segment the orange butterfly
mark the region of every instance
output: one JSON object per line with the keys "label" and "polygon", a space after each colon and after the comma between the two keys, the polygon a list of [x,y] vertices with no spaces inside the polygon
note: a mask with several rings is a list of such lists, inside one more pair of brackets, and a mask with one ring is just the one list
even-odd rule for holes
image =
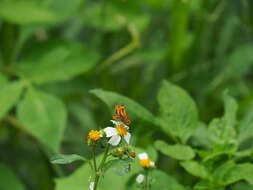
{"label": "orange butterfly", "polygon": [[131,124],[131,121],[128,117],[128,115],[125,109],[124,105],[116,105],[115,107],[115,111],[116,115],[112,117],[114,118],[113,119],[119,120],[128,125]]}

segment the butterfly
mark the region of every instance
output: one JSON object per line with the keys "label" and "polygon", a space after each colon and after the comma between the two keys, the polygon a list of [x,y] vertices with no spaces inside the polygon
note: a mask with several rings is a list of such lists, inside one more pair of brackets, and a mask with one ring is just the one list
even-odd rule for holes
{"label": "butterfly", "polygon": [[128,125],[131,124],[131,121],[128,117],[128,115],[124,106],[125,105],[116,105],[115,108],[115,114],[117,114],[113,116],[113,119],[119,120]]}

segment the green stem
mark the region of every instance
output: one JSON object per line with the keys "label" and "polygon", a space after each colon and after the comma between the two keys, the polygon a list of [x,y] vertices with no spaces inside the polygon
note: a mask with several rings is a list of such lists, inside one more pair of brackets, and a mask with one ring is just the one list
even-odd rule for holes
{"label": "green stem", "polygon": [[96,159],[95,150],[95,146],[93,146],[93,158],[94,170],[96,174],[98,172],[97,168]]}
{"label": "green stem", "polygon": [[140,40],[139,33],[135,26],[133,25],[128,25],[128,30],[130,34],[132,39],[131,42],[124,47],[120,49],[116,52],[114,53],[108,58],[103,62],[101,64],[96,71],[98,73],[99,73],[105,69],[109,67],[117,61],[121,59],[123,57],[127,55],[133,51],[140,46]]}
{"label": "green stem", "polygon": [[148,169],[145,169],[145,177],[144,181],[145,179],[144,184],[144,190],[149,190],[149,184],[148,180],[150,179],[148,179],[149,175],[148,177],[149,172]]}
{"label": "green stem", "polygon": [[107,144],[105,152],[101,162],[97,171],[96,170],[95,179],[94,190],[96,190],[98,186],[98,184],[101,174],[101,170],[106,161],[107,157],[108,157],[108,153],[110,148],[110,146],[111,145]]}
{"label": "green stem", "polygon": [[16,43],[17,31],[17,26],[13,24],[7,22],[3,22],[2,27],[2,45],[1,50],[4,64],[6,65],[10,65],[12,62],[14,57],[15,51],[14,53]]}

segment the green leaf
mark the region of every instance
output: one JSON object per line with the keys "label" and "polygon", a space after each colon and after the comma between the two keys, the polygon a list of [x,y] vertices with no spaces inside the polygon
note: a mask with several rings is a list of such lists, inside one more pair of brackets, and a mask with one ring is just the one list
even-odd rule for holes
{"label": "green leaf", "polygon": [[2,163],[0,163],[0,181],[0,189],[3,190],[25,190],[25,186],[22,183],[17,177],[12,170],[7,167],[7,166]]}
{"label": "green leaf", "polygon": [[225,156],[223,155],[227,155],[231,156],[235,153],[238,148],[239,147],[235,144],[223,144],[221,145],[217,145],[213,146],[213,150],[210,152],[211,151],[206,151],[205,155],[203,155],[204,157],[203,161],[205,162],[213,160],[213,161],[220,157]]}
{"label": "green leaf", "polygon": [[213,119],[209,125],[208,129],[209,135],[210,140],[214,143],[217,144],[237,144],[237,137],[235,128],[237,123],[236,115],[238,106],[236,101],[235,100],[235,99],[228,95],[227,91],[225,91],[223,95],[224,104],[225,108],[224,115],[221,119]]}
{"label": "green leaf", "polygon": [[50,159],[50,162],[53,164],[69,164],[75,161],[85,161],[87,160],[83,157],[79,155],[74,154],[66,155],[62,154],[58,154],[54,156]]}
{"label": "green leaf", "polygon": [[117,175],[122,176],[123,176],[129,173],[131,169],[131,165],[130,164],[132,163],[132,159],[130,158],[126,158],[124,159],[116,159],[107,161],[104,166],[103,169],[104,172],[108,170],[108,169],[112,169]]}
{"label": "green leaf", "polygon": [[33,0],[5,0],[7,1],[2,0],[0,8],[0,18],[4,18],[3,19],[13,23],[25,25],[23,24],[34,24],[49,23],[49,24],[57,22],[62,21],[73,15],[77,10],[83,1],[81,0],[77,0],[67,1],[63,3],[59,0],[49,0],[45,1]]}
{"label": "green leaf", "polygon": [[[63,178],[57,179],[56,180],[56,186],[55,190],[66,190],[73,189],[78,190],[89,189],[89,183],[95,179],[93,177],[91,180],[92,173],[94,172],[90,167],[88,163],[85,163],[75,171],[74,171],[72,175]],[[112,181],[113,183],[113,188],[118,189],[124,189],[124,186],[130,176],[130,173],[125,173],[127,174],[123,176],[115,175],[115,171],[109,169],[109,170],[106,171],[106,173],[105,177],[100,179],[99,187],[104,190],[112,190]],[[138,172],[141,168],[136,166],[138,162],[136,158],[134,161],[136,164],[131,168],[133,172]],[[102,159],[102,156],[99,156],[95,159],[98,161],[99,164]]]}
{"label": "green leaf", "polygon": [[0,112],[0,118],[4,117],[10,110],[18,101],[22,92],[23,86],[24,86],[22,82],[18,81],[14,82],[10,82],[3,84],[0,88],[0,103],[1,107]]}
{"label": "green leaf", "polygon": [[111,111],[114,110],[115,105],[118,104],[123,104],[125,105],[127,110],[130,114],[130,119],[132,114],[133,115],[144,120],[145,121],[152,123],[154,123],[154,116],[145,108],[138,103],[131,99],[119,94],[113,92],[107,91],[100,89],[96,89],[89,91],[96,96],[104,102],[105,102]]}
{"label": "green leaf", "polygon": [[230,160],[226,162],[215,169],[212,175],[213,181],[217,184],[224,186],[225,186],[224,178],[230,170],[234,168],[236,165],[234,161]]}
{"label": "green leaf", "polygon": [[171,83],[164,81],[159,91],[158,97],[158,101],[160,108],[161,116],[157,120],[158,125],[160,125],[166,134],[180,138],[182,142],[186,142],[189,137],[193,134],[198,125],[198,115],[197,108],[194,102],[191,98],[186,91],[175,85]]}
{"label": "green leaf", "polygon": [[64,130],[66,125],[66,119],[67,115],[65,105],[58,98],[54,96],[38,90],[31,88],[29,88],[26,94],[24,99],[18,106],[17,112],[17,116],[20,122],[24,125],[25,129],[41,141],[42,143],[50,148],[54,151],[59,151],[60,143],[62,139]]}
{"label": "green leaf", "polygon": [[58,21],[63,21],[63,20],[68,18],[74,15],[79,8],[80,10],[80,6],[82,6],[82,3],[86,1],[84,0],[77,0],[65,1],[63,4],[61,0],[47,0],[48,6],[53,13],[58,16],[57,17]]}
{"label": "green leaf", "polygon": [[225,174],[224,181],[225,185],[228,185],[237,182],[237,181],[244,180],[251,184],[253,184],[253,164],[251,163],[245,163],[241,164],[237,164],[234,168],[233,166],[226,175]]}
{"label": "green leaf", "polygon": [[202,179],[207,179],[209,177],[209,173],[207,169],[202,165],[199,163],[195,161],[183,161],[185,162],[181,162],[180,165],[189,173],[197,177],[204,178]]}
{"label": "green leaf", "polygon": [[205,190],[210,188],[210,182],[207,180],[203,180],[199,181],[199,182],[195,184],[194,189],[195,190]]}
{"label": "green leaf", "polygon": [[225,122],[227,127],[231,128],[235,129],[234,128],[237,123],[236,123],[237,121],[236,116],[238,108],[238,105],[235,99],[228,94],[228,91],[224,91],[223,95],[223,99],[225,107],[225,112],[223,117],[224,121]]}
{"label": "green leaf", "polygon": [[[55,190],[70,190],[68,189],[80,190],[89,189],[89,183],[95,179],[91,177],[93,172],[90,167],[88,163],[85,163],[70,175],[69,176],[58,179],[55,180],[56,184],[56,186]],[[133,159],[133,163],[131,165],[131,173],[127,173],[123,176],[116,175],[114,170],[112,169],[107,170],[105,174],[105,177],[100,179],[99,185],[99,189],[100,188],[104,190],[122,190],[124,189],[127,182],[132,175],[132,173],[139,173],[142,169],[139,163],[139,159]],[[137,148],[135,150],[136,154],[144,152],[144,150]],[[99,156],[95,159],[98,161],[99,164],[102,159],[102,156]],[[113,185],[112,187],[112,183],[113,181]]]}
{"label": "green leaf", "polygon": [[[249,72],[251,67],[253,63],[253,56],[252,52],[253,50],[253,46],[249,44],[243,44],[245,45],[238,46],[230,55],[227,60],[227,65],[225,68],[225,73],[223,73],[224,76],[228,76],[227,75],[234,78],[235,77],[240,77],[245,75]],[[241,64],[238,64],[239,63]]]}
{"label": "green leaf", "polygon": [[242,119],[239,124],[239,129],[240,133],[239,134],[239,138],[240,142],[241,142],[246,139],[250,137],[253,137],[253,102],[251,102],[248,107],[248,109],[246,109],[244,117]]}
{"label": "green leaf", "polygon": [[0,76],[0,84],[2,85],[8,82],[8,80],[7,76],[6,76],[1,73]]}
{"label": "green leaf", "polygon": [[103,14],[100,3],[93,3],[87,10],[84,18],[86,23],[101,30],[112,31],[119,30],[128,25],[131,24],[135,26],[140,30],[144,29],[148,24],[150,19],[148,14],[145,14],[145,12],[140,12],[136,5],[132,6],[129,10],[125,7],[130,3],[121,3],[123,2],[114,3],[108,2],[106,6],[107,9],[105,17],[101,17],[101,14]]}
{"label": "green leaf", "polygon": [[194,190],[210,190],[208,189],[213,190],[225,190],[225,188],[223,187],[217,186],[209,181],[210,180],[203,180],[199,181],[196,185],[195,183]]}
{"label": "green leaf", "polygon": [[153,182],[151,186],[151,190],[163,190],[167,189],[176,190],[186,190],[183,185],[180,184],[171,176],[162,171],[158,170],[154,170],[151,174],[152,178],[152,182]]}
{"label": "green leaf", "polygon": [[160,151],[164,154],[172,158],[179,160],[192,160],[190,159],[194,158],[195,154],[194,150],[189,146],[177,144],[175,145],[168,145],[166,142],[158,140],[158,141],[155,142],[155,145],[156,149]]}
{"label": "green leaf", "polygon": [[234,153],[234,156],[238,158],[249,157],[253,157],[253,149],[251,148],[252,149],[248,149],[240,151]]}
{"label": "green leaf", "polygon": [[46,47],[47,49],[38,56],[35,56],[37,53],[32,52],[27,58],[21,60],[21,61],[18,65],[17,72],[20,76],[35,83],[40,84],[45,83],[49,83],[69,80],[76,76],[81,74],[87,72],[94,66],[98,59],[98,55],[88,49],[84,45],[77,43],[60,43],[58,46],[58,44],[53,47]]}
{"label": "green leaf", "polygon": [[16,1],[12,0],[9,0],[5,1],[1,1],[0,12],[0,18],[1,18],[7,21],[18,24],[24,24],[45,23],[51,23],[56,21],[57,19],[56,15],[52,12],[45,6],[37,1],[31,0],[22,0]]}
{"label": "green leaf", "polygon": [[253,185],[251,185],[244,183],[238,183],[234,185],[232,189],[233,190],[252,190],[253,189]]}
{"label": "green leaf", "polygon": [[198,123],[198,128],[196,130],[193,134],[191,139],[191,143],[196,147],[196,146],[199,147],[204,147],[210,149],[211,145],[212,145],[208,137],[208,129],[205,123],[201,122]]}

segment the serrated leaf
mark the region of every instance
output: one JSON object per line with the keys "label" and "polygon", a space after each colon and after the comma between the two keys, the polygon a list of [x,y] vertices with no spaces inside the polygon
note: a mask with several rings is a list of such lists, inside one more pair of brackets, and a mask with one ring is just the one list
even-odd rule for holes
{"label": "serrated leaf", "polygon": [[155,142],[155,145],[156,149],[160,151],[164,154],[172,158],[179,160],[192,160],[190,159],[194,158],[195,154],[194,150],[189,146],[177,144],[173,145],[168,145],[166,142],[158,140],[158,141]]}
{"label": "serrated leaf", "polygon": [[233,166],[225,176],[223,180],[224,180],[224,184],[227,185],[234,183],[241,180],[244,180],[251,184],[253,184],[253,164],[249,163],[245,163],[241,164],[237,164],[234,168]]}
{"label": "serrated leaf", "polygon": [[124,158],[126,159],[116,159],[107,161],[104,166],[103,169],[104,172],[110,169],[118,175],[121,176],[123,176],[129,173],[131,169],[131,165],[130,165],[132,161],[132,159],[128,158]]}
{"label": "serrated leaf", "polygon": [[54,156],[50,159],[50,162],[53,164],[67,164],[71,163],[75,161],[83,161],[87,160],[83,157],[79,155],[73,154],[68,155],[60,154],[59,154]]}
{"label": "serrated leaf", "polygon": [[[23,59],[21,61],[18,65],[17,72],[20,76],[37,84],[51,83],[53,82],[66,81],[71,79],[76,76],[86,72],[90,70],[94,66],[98,59],[98,55],[92,51],[88,50],[84,45],[77,43],[61,43],[50,48],[46,47],[47,49],[43,52],[39,54],[41,55],[35,58],[36,53],[32,52],[30,55]],[[36,64],[33,63],[36,62]]]}
{"label": "serrated leaf", "polygon": [[7,190],[25,190],[25,186],[22,183],[20,179],[18,179],[18,178],[12,170],[2,163],[0,163],[0,181],[0,189]]}
{"label": "serrated leaf", "polygon": [[231,160],[230,160],[226,162],[215,169],[212,175],[212,177],[215,183],[221,185],[226,186],[224,185],[225,181],[224,183],[224,178],[230,170],[236,166],[235,162]]}
{"label": "serrated leaf", "polygon": [[223,118],[226,123],[226,126],[230,128],[234,128],[236,124],[237,120],[236,117],[238,106],[238,105],[235,99],[228,94],[228,91],[225,91],[223,94],[223,99],[225,107],[225,112]]}
{"label": "serrated leaf", "polygon": [[198,113],[197,108],[194,102],[187,92],[175,85],[166,81],[164,81],[159,91],[158,97],[158,101],[160,108],[161,116],[157,120],[157,124],[161,126],[165,133],[172,136],[180,138],[182,142],[186,142],[189,137],[193,134],[198,125]]}
{"label": "serrated leaf", "polygon": [[59,151],[60,143],[62,139],[64,130],[66,126],[66,119],[67,115],[65,106],[60,99],[50,94],[37,90],[33,88],[29,88],[25,95],[24,100],[21,101],[18,106],[17,113],[18,120],[21,122],[26,130],[33,135],[40,141],[54,151]]}
{"label": "serrated leaf", "polygon": [[24,86],[22,82],[18,81],[14,82],[12,82],[4,83],[0,88],[0,103],[1,107],[0,112],[0,118],[4,117],[7,112],[16,104],[22,92],[23,86]]}
{"label": "serrated leaf", "polygon": [[152,123],[154,123],[154,116],[145,108],[138,103],[131,99],[122,95],[118,94],[114,92],[107,91],[100,89],[96,89],[89,91],[103,101],[105,103],[106,103],[110,110],[114,110],[115,105],[118,104],[123,104],[125,105],[127,110],[130,114],[130,118],[132,114],[133,115],[144,120],[145,121]]}
{"label": "serrated leaf", "polygon": [[195,161],[183,161],[185,162],[181,162],[180,165],[189,173],[197,177],[204,178],[202,179],[207,179],[209,177],[209,173],[207,169],[205,168],[207,167],[205,167],[199,163]]}
{"label": "serrated leaf", "polygon": [[209,137],[211,141],[215,144],[237,144],[237,137],[235,128],[237,123],[236,115],[238,106],[236,101],[235,100],[235,99],[228,95],[229,94],[225,91],[223,95],[224,107],[224,114],[222,118],[216,118],[211,121],[208,128]]}
{"label": "serrated leaf", "polygon": [[[90,180],[94,180],[90,178],[93,172],[90,167],[88,163],[85,163],[84,165],[79,168],[75,171],[69,176],[63,178],[57,179],[56,180],[56,186],[55,190],[66,190],[73,189],[78,190],[89,189],[89,186]],[[121,176],[116,175],[114,171],[110,169],[106,171],[105,177],[100,179],[99,188],[100,188],[104,190],[112,190],[112,181],[113,183],[113,189],[123,190],[125,187],[125,185],[128,180],[131,176],[132,173],[136,173],[140,171],[142,168],[140,167],[138,159],[134,159],[132,164],[131,165],[131,173],[129,173],[125,174],[127,175]],[[135,152],[140,153],[144,151],[145,150],[141,150],[137,148],[136,148]],[[102,156],[99,156],[95,159],[100,163]]]}
{"label": "serrated leaf", "polygon": [[[57,179],[56,180],[56,190],[66,190],[73,189],[78,190],[89,189],[89,185],[90,181],[94,179],[93,177],[91,180],[91,174],[95,171],[92,171],[88,163],[85,163],[84,165],[79,168],[75,171],[69,176],[63,178]],[[139,159],[133,159],[133,163],[131,165],[131,172],[123,176],[116,175],[114,171],[111,169],[107,170],[105,174],[105,177],[100,179],[99,185],[99,189],[100,188],[104,190],[112,190],[112,181],[113,183],[113,188],[118,189],[124,189],[127,182],[132,175],[132,173],[139,173],[142,169],[139,163]],[[135,150],[136,154],[141,153],[145,151],[142,149],[136,148]],[[99,164],[102,159],[102,156],[99,156],[95,159],[98,161]]]}
{"label": "serrated leaf", "polygon": [[240,142],[241,142],[246,139],[250,137],[253,137],[253,102],[251,102],[245,112],[244,116],[240,122],[239,125],[239,138]]}

